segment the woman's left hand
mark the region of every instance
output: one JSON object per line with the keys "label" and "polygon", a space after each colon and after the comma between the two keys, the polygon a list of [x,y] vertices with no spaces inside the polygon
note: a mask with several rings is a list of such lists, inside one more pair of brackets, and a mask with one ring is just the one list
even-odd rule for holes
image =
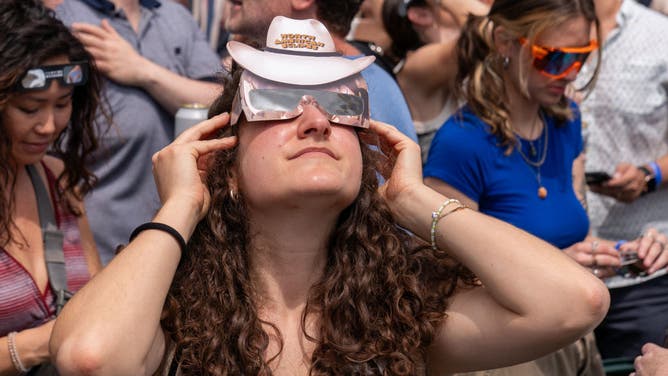
{"label": "woman's left hand", "polygon": [[385,199],[392,210],[394,211],[395,204],[404,197],[408,197],[408,193],[416,189],[423,187],[422,167],[420,149],[419,145],[400,132],[393,126],[377,121],[371,120],[370,130],[379,136],[378,140],[373,139],[373,134],[369,134],[365,136],[367,142],[373,144],[378,143],[382,154],[388,159],[382,164],[388,168],[381,172],[386,180],[384,184],[379,188],[380,195]]}

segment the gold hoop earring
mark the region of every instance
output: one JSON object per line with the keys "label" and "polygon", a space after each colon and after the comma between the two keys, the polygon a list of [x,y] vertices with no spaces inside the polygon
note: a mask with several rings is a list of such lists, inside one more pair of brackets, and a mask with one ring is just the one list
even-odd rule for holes
{"label": "gold hoop earring", "polygon": [[229,191],[229,193],[231,200],[236,202],[238,200],[238,196],[237,192],[233,189],[231,188]]}

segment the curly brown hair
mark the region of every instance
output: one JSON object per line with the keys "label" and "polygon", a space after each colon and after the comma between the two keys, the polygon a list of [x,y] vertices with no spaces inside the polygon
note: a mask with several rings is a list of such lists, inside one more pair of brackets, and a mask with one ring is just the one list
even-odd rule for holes
{"label": "curly brown hair", "polygon": [[[416,239],[395,223],[386,204],[378,192],[379,150],[361,141],[364,168],[360,191],[353,203],[340,214],[336,228],[330,238],[324,275],[311,288],[302,317],[302,334],[317,346],[312,354],[310,375],[369,375],[373,374],[410,375],[422,373],[425,353],[445,315],[448,299],[458,287],[474,283],[471,274],[442,251],[434,251],[421,240]],[[264,361],[271,337],[262,327],[270,327],[282,345],[281,334],[276,326],[259,318],[255,285],[249,270],[249,228],[242,191],[235,198],[228,194],[237,151],[233,149],[217,153],[207,181],[212,197],[210,212],[198,225],[178,268],[166,301],[162,324],[179,354],[182,373],[192,375],[271,375],[270,363],[278,354]],[[211,110],[210,116],[229,109],[237,87],[239,72],[237,72]],[[316,339],[304,330],[306,319],[315,317],[318,326]],[[237,133],[236,125],[224,131]]]}
{"label": "curly brown hair", "polygon": [[[71,61],[88,61],[88,82],[83,86],[75,86],[72,97],[72,112],[70,124],[51,146],[50,153],[63,160],[65,166],[64,170],[58,177],[58,187],[60,195],[69,195],[81,199],[92,187],[96,178],[85,166],[87,160],[98,145],[95,131],[96,113],[101,102],[100,95],[101,81],[92,57],[84,48],[82,44],[53,13],[36,0],[8,0],[0,2],[0,47],[0,112],[14,95],[19,81],[29,69],[40,65],[48,59],[64,55]],[[11,162],[11,140],[6,134],[4,126],[0,121],[0,184],[10,189],[9,195],[5,194],[0,195],[0,245],[5,246],[11,239],[13,202],[16,172]],[[74,207],[70,207],[75,214],[80,214]]]}
{"label": "curly brown hair", "polygon": [[[458,72],[457,77],[459,96],[466,100],[472,111],[490,126],[492,134],[496,135],[508,154],[517,144],[517,139],[510,124],[510,116],[503,77],[503,67],[502,60],[496,50],[493,38],[493,30],[500,25],[518,37],[526,37],[531,44],[539,34],[549,28],[557,26],[568,20],[581,16],[596,26],[599,41],[600,29],[593,0],[495,0],[487,16],[478,16],[470,15],[458,42]],[[567,97],[563,96],[560,102],[542,110],[557,120],[557,125],[561,125],[572,116]],[[598,50],[597,66],[591,80],[580,90],[586,90],[594,84],[600,62],[600,50]]]}

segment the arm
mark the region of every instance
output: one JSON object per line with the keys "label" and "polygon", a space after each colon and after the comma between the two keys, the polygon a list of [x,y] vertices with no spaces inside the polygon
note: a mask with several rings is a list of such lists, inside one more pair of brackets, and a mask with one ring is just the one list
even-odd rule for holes
{"label": "arm", "polygon": [[407,86],[416,88],[420,90],[422,96],[434,95],[434,93],[444,89],[454,87],[454,83],[457,72],[457,63],[456,48],[458,36],[458,32],[454,32],[452,37],[444,41],[437,43],[429,43],[413,51],[408,52],[404,66],[397,76],[403,87]]}
{"label": "arm", "polygon": [[651,8],[664,14],[668,15],[668,0],[653,0],[651,4]]}
{"label": "arm", "polygon": [[222,90],[220,85],[188,78],[173,72],[143,57],[124,39],[120,36],[107,20],[103,20],[100,27],[91,24],[77,23],[72,23],[72,31],[93,56],[100,71],[111,80],[123,85],[140,87],[146,91],[164,108],[171,113],[175,113],[181,105],[194,102],[209,105]]}
{"label": "arm", "polygon": [[432,189],[437,192],[446,197],[458,199],[462,203],[472,209],[477,211],[479,208],[478,203],[467,196],[460,191],[450,185],[439,179],[431,177],[424,178],[424,184]]}
{"label": "arm", "polygon": [[[54,322],[52,320],[38,327],[24,330],[17,333],[15,337],[14,342],[21,364],[28,369],[48,361],[50,356],[48,345]],[[11,361],[8,346],[8,337],[2,337],[0,340],[0,376],[20,375],[20,373]]]}
{"label": "arm", "polygon": [[469,14],[480,15],[487,15],[489,11],[490,7],[486,2],[478,0],[473,1],[467,0],[440,0],[436,3],[453,16],[453,18],[459,27],[463,26],[466,21]]}
{"label": "arm", "polygon": [[[179,245],[170,235],[160,231],[149,230],[141,233],[106,267],[68,302],[56,323],[50,345],[53,357],[61,374],[128,375],[151,375],[158,367],[165,353],[166,339],[160,325],[160,318],[166,297],[181,256]],[[189,239],[196,225],[207,211],[210,198],[203,181],[206,168],[202,157],[214,151],[231,147],[236,141],[232,138],[203,140],[204,136],[210,134],[227,123],[228,115],[220,115],[204,122],[186,131],[173,143],[154,155],[153,162],[157,186],[163,204],[153,221],[166,224],[176,229],[185,239]]]}
{"label": "arm", "polygon": [[[590,269],[597,277],[602,278],[608,277],[615,274],[615,268],[620,267],[620,259],[619,254],[615,248],[615,242],[597,238],[589,235],[584,241],[576,243],[562,250],[562,251],[581,265]],[[576,196],[587,212],[585,169],[585,154],[581,153],[573,162],[572,171],[573,188]]]}
{"label": "arm", "polygon": [[[564,346],[591,330],[602,320],[609,305],[609,294],[602,282],[557,249],[543,241],[508,224],[472,210],[460,210],[438,222],[436,230],[436,245],[446,249],[480,278],[484,287],[457,293],[452,299],[446,318],[429,350],[428,363],[431,372],[438,374],[476,369],[489,369],[533,359]],[[392,174],[380,190],[398,223],[424,239],[430,239],[431,214],[447,198],[422,183],[419,153],[419,147],[391,127],[374,121],[371,126],[387,143],[381,150],[394,153],[396,161]]]}
{"label": "arm", "polygon": [[585,164],[585,154],[581,153],[573,162],[572,169],[572,178],[574,191],[576,196],[578,200],[582,205],[586,212],[588,208],[586,196]]}

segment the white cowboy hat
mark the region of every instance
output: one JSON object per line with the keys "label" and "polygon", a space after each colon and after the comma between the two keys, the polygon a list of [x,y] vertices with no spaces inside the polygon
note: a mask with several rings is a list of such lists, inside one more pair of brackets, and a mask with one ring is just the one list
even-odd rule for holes
{"label": "white cowboy hat", "polygon": [[354,59],[349,59],[336,52],[332,38],[323,24],[315,19],[297,20],[277,15],[272,21],[268,31],[265,50],[259,50],[240,42],[234,41],[227,42],[227,49],[234,60],[244,68],[259,76],[269,80],[297,85],[318,85],[336,81],[360,72],[374,62],[375,56],[365,56]]}

